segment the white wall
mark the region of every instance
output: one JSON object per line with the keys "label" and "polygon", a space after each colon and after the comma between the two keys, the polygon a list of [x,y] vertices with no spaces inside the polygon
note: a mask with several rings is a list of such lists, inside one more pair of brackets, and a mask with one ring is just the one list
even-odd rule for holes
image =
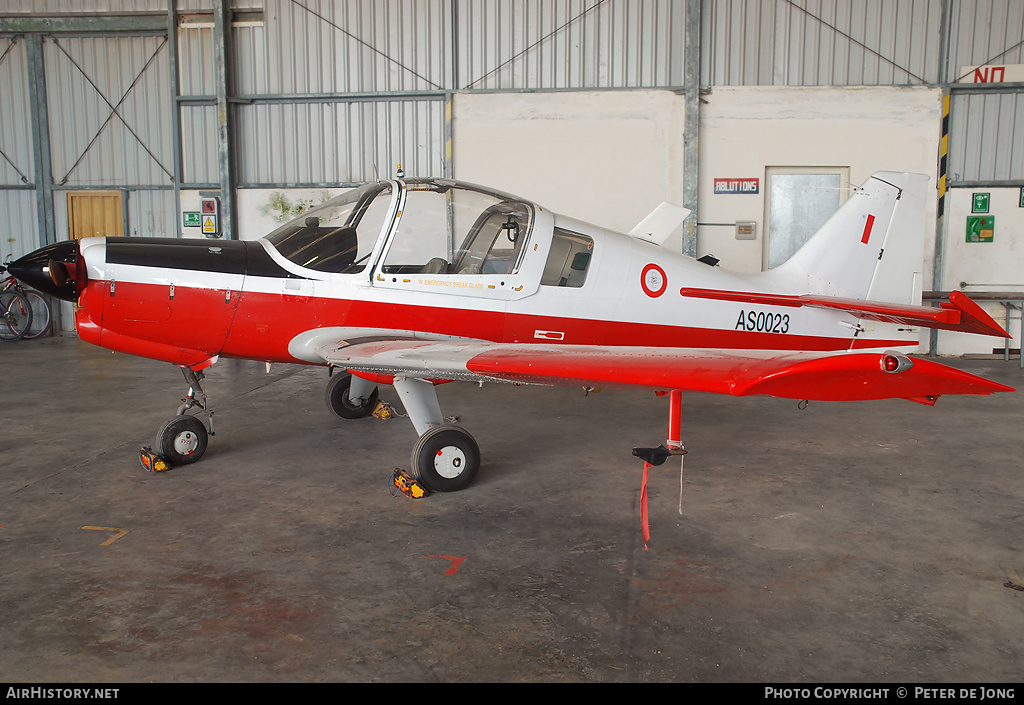
{"label": "white wall", "polygon": [[[999,188],[953,189],[948,194],[947,214],[944,220],[944,253],[941,290],[946,291],[960,289],[969,295],[979,291],[1013,292],[1021,296],[1024,291],[1024,208],[1020,207],[1021,188]],[[995,347],[1002,350],[1003,339],[946,332],[939,332],[937,353],[947,355],[970,353],[991,353]],[[993,242],[967,242],[966,234],[967,218],[972,215],[972,205],[974,193],[990,193],[990,215],[996,219]],[[999,303],[977,302],[1002,325],[1006,325],[1004,307]],[[1013,313],[1008,331],[1013,337],[1012,347],[1021,347],[1020,313]]]}
{"label": "white wall", "polygon": [[[941,90],[929,88],[718,87],[702,98],[700,128],[699,223],[734,223],[739,220],[757,222],[757,240],[736,240],[734,227],[698,226],[697,255],[714,254],[725,268],[743,272],[761,271],[765,215],[765,167],[849,167],[852,184],[859,185],[873,173],[881,170],[923,173],[931,177],[926,234],[926,282],[931,282],[930,255],[934,247],[937,162],[941,127]],[[714,178],[760,178],[760,191],[757,195],[713,193]]]}
{"label": "white wall", "polygon": [[[683,203],[683,138],[685,115],[684,97],[668,91],[629,91],[480,94],[456,94],[453,106],[453,173],[458,179],[498,188],[534,201],[555,212],[623,232],[627,232],[663,201]],[[681,249],[681,229],[669,246]]]}

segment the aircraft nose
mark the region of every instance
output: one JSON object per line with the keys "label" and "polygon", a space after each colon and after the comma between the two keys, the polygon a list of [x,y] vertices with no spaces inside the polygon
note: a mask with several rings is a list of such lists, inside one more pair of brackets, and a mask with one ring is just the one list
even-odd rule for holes
{"label": "aircraft nose", "polygon": [[64,241],[45,246],[7,265],[7,271],[18,280],[42,292],[63,300],[76,301],[84,286],[85,280],[85,268],[79,254],[77,241]]}

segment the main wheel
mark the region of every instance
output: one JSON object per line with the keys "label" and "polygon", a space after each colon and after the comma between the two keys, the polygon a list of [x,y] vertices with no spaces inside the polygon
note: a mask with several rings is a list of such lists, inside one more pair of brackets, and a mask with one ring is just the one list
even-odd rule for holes
{"label": "main wheel", "polygon": [[25,297],[16,291],[7,291],[0,294],[0,340],[7,342],[19,340],[28,332],[32,322],[32,310],[30,304]]}
{"label": "main wheel", "polygon": [[451,425],[434,426],[417,439],[412,454],[412,467],[415,475],[430,489],[437,492],[452,492],[464,489],[470,485],[475,478],[480,466],[480,455],[479,448],[474,438],[460,427]]}
{"label": "main wheel", "polygon": [[157,433],[155,445],[155,450],[169,462],[174,465],[179,465],[195,463],[201,458],[207,448],[208,440],[207,429],[201,421],[193,416],[176,416],[166,422]]}
{"label": "main wheel", "polygon": [[327,406],[333,413],[342,418],[349,419],[354,419],[366,417],[375,409],[378,403],[379,395],[379,390],[375,386],[369,397],[360,404],[353,404],[349,398],[349,392],[351,385],[352,375],[346,373],[333,376],[327,386],[325,396]]}

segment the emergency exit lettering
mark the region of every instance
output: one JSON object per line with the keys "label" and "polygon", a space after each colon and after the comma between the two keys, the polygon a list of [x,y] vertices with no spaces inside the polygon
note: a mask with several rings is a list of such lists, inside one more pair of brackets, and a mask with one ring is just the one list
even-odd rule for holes
{"label": "emergency exit lettering", "polygon": [[714,181],[714,194],[759,194],[759,178],[716,178]]}

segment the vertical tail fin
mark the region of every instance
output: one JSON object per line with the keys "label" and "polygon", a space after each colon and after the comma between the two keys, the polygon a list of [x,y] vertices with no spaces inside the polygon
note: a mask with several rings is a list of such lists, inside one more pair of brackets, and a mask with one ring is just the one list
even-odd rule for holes
{"label": "vertical tail fin", "polygon": [[879,172],[868,179],[804,246],[787,262],[762,275],[775,289],[839,297],[905,303],[920,303],[925,220],[926,175]]}

